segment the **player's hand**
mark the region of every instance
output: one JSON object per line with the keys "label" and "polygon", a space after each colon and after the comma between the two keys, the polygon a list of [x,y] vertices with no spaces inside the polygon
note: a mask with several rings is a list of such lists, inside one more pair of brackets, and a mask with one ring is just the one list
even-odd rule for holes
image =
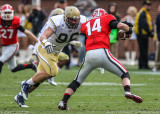
{"label": "player's hand", "polygon": [[68,42],[72,45],[73,45],[81,47],[83,46],[82,43],[83,42],[77,41],[70,41],[72,42]]}
{"label": "player's hand", "polygon": [[81,46],[83,46],[81,42],[77,42],[76,44],[75,42],[75,46],[83,47]]}
{"label": "player's hand", "polygon": [[53,53],[54,53],[54,47],[56,47],[56,46],[49,42],[46,42],[45,45],[45,49],[46,49],[48,54]]}
{"label": "player's hand", "polygon": [[129,27],[129,31],[125,32],[127,35],[131,35],[133,31],[132,32],[132,27]]}

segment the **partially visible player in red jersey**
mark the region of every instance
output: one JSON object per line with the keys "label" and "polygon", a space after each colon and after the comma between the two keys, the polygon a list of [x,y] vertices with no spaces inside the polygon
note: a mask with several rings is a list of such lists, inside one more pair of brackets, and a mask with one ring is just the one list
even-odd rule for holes
{"label": "partially visible player in red jersey", "polygon": [[123,66],[117,59],[113,57],[109,50],[110,44],[110,40],[109,36],[111,31],[111,29],[120,29],[126,31],[126,34],[132,35],[132,28],[131,28],[126,24],[117,21],[115,17],[112,15],[108,15],[104,9],[99,8],[94,11],[92,15],[93,17],[94,18],[86,22],[81,25],[81,33],[85,34],[87,39],[86,40],[86,55],[83,63],[79,70],[79,71],[75,79],[71,82],[66,90],[63,98],[61,102],[59,103],[58,108],[62,110],[68,110],[67,103],[69,99],[75,92],[77,88],[81,85],[92,70],[99,67],[103,68],[108,71],[122,78],[122,81],[125,92],[125,97],[129,99],[131,99],[137,103],[141,103],[142,102],[142,98],[141,97],[131,93],[130,88],[130,77],[128,72]]}
{"label": "partially visible player in red jersey", "polygon": [[2,55],[0,57],[0,72],[1,74],[2,67],[7,61],[8,65],[8,68],[13,72],[15,72],[21,70],[30,68],[31,69],[36,70],[35,64],[34,63],[30,64],[18,65],[16,64],[16,60],[15,55],[18,50],[19,47],[17,35],[17,31],[19,30],[25,33],[28,37],[32,39],[36,42],[38,42],[37,38],[30,32],[29,31],[24,29],[20,24],[20,18],[14,16],[14,11],[11,5],[7,4],[6,4],[1,7],[0,26],[0,37],[2,41]]}

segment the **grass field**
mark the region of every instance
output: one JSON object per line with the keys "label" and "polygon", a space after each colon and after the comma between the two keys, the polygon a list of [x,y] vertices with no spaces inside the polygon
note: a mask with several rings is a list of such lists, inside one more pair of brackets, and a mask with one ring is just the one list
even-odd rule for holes
{"label": "grass field", "polygon": [[7,66],[6,64],[3,68],[2,74],[0,74],[0,114],[16,113],[27,114],[102,114],[106,113],[117,114],[160,114],[160,72],[156,73],[149,71],[142,70],[138,71],[135,66],[135,68],[127,68],[130,73],[132,86],[131,87],[132,92],[142,97],[144,101],[143,103],[139,104],[136,103],[131,100],[127,100],[124,96],[124,92],[121,83],[121,79],[114,75],[110,73],[106,72],[102,75],[98,69],[94,70],[89,76],[84,83],[70,99],[68,105],[70,109],[69,111],[64,111],[58,110],[57,106],[60,101],[69,82],[73,80],[79,68],[73,68],[70,70],[66,70],[62,69],[59,73],[55,79],[57,83],[58,81],[58,86],[52,86],[45,82],[35,91],[29,95],[29,100],[24,103],[30,107],[26,108],[20,108],[17,104],[13,99],[16,94],[20,91],[20,81],[28,79],[35,73],[30,70],[26,70],[14,73],[8,70]]}

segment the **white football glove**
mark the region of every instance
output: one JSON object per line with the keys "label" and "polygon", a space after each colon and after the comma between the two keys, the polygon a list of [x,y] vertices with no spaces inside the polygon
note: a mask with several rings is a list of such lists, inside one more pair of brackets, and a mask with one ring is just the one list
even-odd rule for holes
{"label": "white football glove", "polygon": [[53,53],[54,53],[54,47],[56,47],[56,46],[49,42],[46,42],[45,45],[45,49],[46,49],[48,54]]}
{"label": "white football glove", "polygon": [[68,42],[72,45],[73,45],[81,47],[83,46],[81,42],[79,41],[70,41],[72,42]]}
{"label": "white football glove", "polygon": [[55,45],[47,41],[47,39],[43,39],[42,42],[44,44],[45,48],[46,49],[48,54],[53,53],[54,53],[54,47],[57,47]]}

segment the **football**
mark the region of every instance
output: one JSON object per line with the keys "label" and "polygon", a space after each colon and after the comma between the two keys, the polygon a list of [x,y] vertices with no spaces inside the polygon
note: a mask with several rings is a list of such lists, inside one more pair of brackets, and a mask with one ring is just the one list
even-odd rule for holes
{"label": "football", "polygon": [[124,40],[131,37],[129,36],[131,35],[126,34],[125,31],[121,30],[118,32],[118,38],[122,39],[120,40]]}

